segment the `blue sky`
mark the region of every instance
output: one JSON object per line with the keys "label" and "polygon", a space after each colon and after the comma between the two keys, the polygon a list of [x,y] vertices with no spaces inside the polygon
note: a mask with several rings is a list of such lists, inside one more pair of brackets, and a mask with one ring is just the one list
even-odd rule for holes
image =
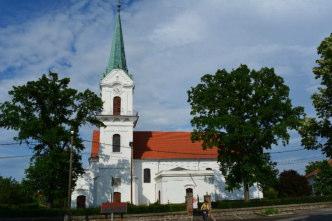
{"label": "blue sky", "polygon": [[[291,95],[294,105],[302,105],[310,116],[314,115],[310,97],[318,85],[311,71],[317,58],[316,49],[320,42],[331,33],[332,9],[332,2],[328,0],[270,0],[266,1],[254,0],[229,1],[223,0],[128,0],[123,3],[122,19],[128,68],[134,76],[135,84],[135,109],[141,114],[137,130],[190,130],[190,108],[186,101],[186,91],[199,82],[200,77],[206,73],[213,73],[219,68],[231,69],[245,63],[251,68],[274,67],[277,73],[283,77],[291,90]],[[9,99],[7,92],[13,85],[22,84],[29,80],[34,80],[50,69],[72,79],[71,86],[81,90],[88,88],[99,93],[99,76],[105,69],[110,50],[113,27],[114,1],[107,0],[99,1],[88,0],[72,1],[62,0],[58,1],[46,0],[0,0],[0,102]],[[14,177],[20,180],[24,175],[24,170],[29,162],[29,158],[9,159],[1,159],[1,156],[24,155],[32,153],[25,145],[0,146],[0,175]],[[279,170],[294,168],[303,174],[304,165],[311,160],[323,158],[318,151],[299,151],[272,155],[279,164]],[[291,143],[285,147],[274,147],[272,151],[289,150],[301,148],[298,135],[292,131]],[[0,129],[0,143],[11,143],[16,132]],[[86,139],[91,139],[91,127],[84,127],[80,134]],[[87,153],[83,159],[86,166]]]}

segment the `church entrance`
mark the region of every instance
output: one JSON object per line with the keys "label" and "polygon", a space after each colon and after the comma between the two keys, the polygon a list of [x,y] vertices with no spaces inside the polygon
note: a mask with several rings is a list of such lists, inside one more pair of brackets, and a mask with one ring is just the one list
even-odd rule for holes
{"label": "church entrance", "polygon": [[77,198],[76,202],[77,204],[77,208],[86,208],[86,204],[85,206],[86,202],[86,196],[82,195],[79,195]]}
{"label": "church entrance", "polygon": [[113,202],[121,202],[121,193],[119,192],[114,192],[113,197]]}

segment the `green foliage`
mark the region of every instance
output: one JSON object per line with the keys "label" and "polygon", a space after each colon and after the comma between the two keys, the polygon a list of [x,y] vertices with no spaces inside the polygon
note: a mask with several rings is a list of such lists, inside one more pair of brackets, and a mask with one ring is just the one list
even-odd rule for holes
{"label": "green foliage", "polygon": [[65,211],[62,209],[47,208],[43,208],[37,207],[39,206],[35,204],[31,204],[20,206],[15,206],[1,205],[0,203],[0,217],[62,217]]}
{"label": "green foliage", "polygon": [[[47,217],[62,216],[68,212],[64,209],[56,209],[52,208],[38,207],[38,205],[34,204],[23,205],[19,207],[15,206],[1,205],[0,203],[0,217],[43,217],[41,216]],[[128,214],[158,213],[169,212],[185,211],[186,209],[185,204],[166,204],[164,205],[158,204],[143,205],[135,206],[137,205],[128,204]],[[100,208],[86,208],[84,209],[71,209],[70,214],[74,216],[99,215],[100,213]]]}
{"label": "green foliage", "polygon": [[15,180],[11,178],[5,178],[0,176],[0,204],[20,204],[24,203],[31,202],[33,201],[31,193],[28,190],[25,186]]}
{"label": "green foliage", "polygon": [[315,76],[315,78],[320,80],[320,86],[317,92],[313,94],[312,99],[317,115],[317,118],[307,118],[303,123],[300,133],[302,137],[302,144],[308,149],[321,149],[324,154],[328,157],[332,157],[332,113],[332,34],[323,40],[317,50],[320,57],[316,62],[318,66],[313,68],[313,72]]}
{"label": "green foliage", "polygon": [[[66,197],[68,186],[69,156],[69,151],[67,150],[54,149],[54,150],[49,151],[48,155],[44,156],[40,156],[36,157],[34,161],[26,171],[26,184],[35,190],[39,190],[41,194],[45,196],[48,203],[52,202],[56,199],[61,199],[60,201],[58,200],[57,205],[52,206],[60,207],[64,206],[67,198]],[[80,159],[79,155],[75,155],[73,159],[73,168],[77,168],[75,171],[74,177],[72,182],[75,183],[78,174],[83,173],[83,169],[81,169],[80,163]],[[41,173],[41,171],[47,171],[47,173]]]}
{"label": "green foliage", "polygon": [[269,199],[274,199],[278,198],[279,192],[274,188],[272,187],[268,187],[263,189],[263,194],[264,198]]}
{"label": "green foliage", "polygon": [[50,72],[48,75],[44,75],[36,81],[30,81],[21,86],[14,86],[9,92],[11,100],[0,104],[0,126],[9,129],[16,130],[18,133],[16,140],[33,144],[34,155],[31,161],[30,168],[26,171],[27,177],[26,183],[36,192],[42,192],[48,200],[48,204],[51,206],[55,196],[60,197],[61,201],[65,199],[65,188],[68,184],[68,162],[69,158],[68,153],[68,149],[71,137],[71,131],[74,131],[73,139],[74,143],[73,153],[74,157],[73,175],[72,186],[74,186],[77,176],[83,172],[80,160],[80,152],[84,147],[81,139],[79,136],[79,128],[87,123],[98,126],[103,126],[96,116],[102,109],[102,101],[97,95],[89,90],[79,92],[75,89],[69,88],[70,78],[59,79],[58,74]]}
{"label": "green foliage", "polygon": [[324,164],[324,161],[316,161],[312,162],[309,162],[308,166],[307,164],[305,170],[305,174],[308,174],[315,170],[316,170],[321,167],[322,164]]}
{"label": "green foliage", "polygon": [[270,149],[273,144],[277,144],[280,139],[285,145],[289,139],[289,129],[297,129],[299,122],[303,115],[303,107],[293,107],[289,95],[289,88],[284,83],[282,78],[274,73],[274,69],[270,68],[263,68],[259,70],[249,70],[246,65],[242,65],[228,73],[226,70],[219,70],[213,75],[207,74],[202,77],[200,83],[188,91],[188,101],[191,106],[191,113],[192,117],[191,124],[195,128],[191,138],[195,141],[203,141],[203,147],[207,148],[215,146],[219,148],[219,160],[222,173],[225,177],[228,190],[232,190],[241,187],[243,183],[248,187],[258,182],[262,185],[271,185],[270,182],[274,182],[277,172],[268,154],[263,151]]}
{"label": "green foliage", "polygon": [[270,215],[274,215],[279,213],[279,210],[276,208],[266,208],[262,210],[262,214],[265,215],[269,216]]}
{"label": "green foliage", "polygon": [[331,165],[329,165],[327,161],[323,161],[319,167],[319,173],[315,176],[314,181],[313,187],[315,194],[327,196],[327,195],[332,196],[332,169]]}
{"label": "green foliage", "polygon": [[[241,200],[227,200],[212,202],[212,208],[217,209],[242,208],[249,207],[271,206],[276,205],[299,204],[307,203],[328,202],[332,202],[332,196],[322,196],[318,197],[316,196],[314,197],[288,198],[275,199],[271,200],[261,199],[254,199],[248,202]],[[40,208],[37,204],[32,204],[17,206],[0,205],[0,217],[49,217],[62,216],[66,213],[65,209],[44,208]],[[144,205],[137,206],[128,204],[128,214],[156,213],[168,212],[185,211],[186,207],[185,204],[168,204],[162,205],[158,204]],[[96,215],[100,214],[100,208],[87,208],[85,209],[71,209],[69,213],[75,216]],[[199,206],[201,206],[201,202]]]}
{"label": "green foliage", "polygon": [[279,195],[282,197],[294,197],[309,196],[311,193],[311,188],[308,183],[307,179],[303,176],[302,176],[295,171],[293,170],[288,170],[282,172],[279,177]]}

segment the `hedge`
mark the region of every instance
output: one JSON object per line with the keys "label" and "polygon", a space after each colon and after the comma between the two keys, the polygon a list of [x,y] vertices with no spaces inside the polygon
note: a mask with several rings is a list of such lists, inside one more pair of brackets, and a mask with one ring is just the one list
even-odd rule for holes
{"label": "hedge", "polygon": [[[251,207],[270,206],[277,205],[298,204],[306,203],[325,202],[332,202],[332,196],[320,197],[314,197],[290,198],[272,199],[274,200],[261,199],[254,199],[247,202],[242,201],[244,200],[225,200],[216,202],[212,202],[212,208],[222,209],[231,208],[240,208]],[[62,216],[66,213],[66,209],[60,209],[52,208],[53,209],[37,207],[39,206],[37,204],[11,205],[6,205],[2,204],[0,207],[0,217],[55,217]],[[135,206],[137,205],[128,204],[128,214],[155,213],[185,211],[185,204],[169,204],[162,205],[158,204],[144,205]],[[100,214],[100,208],[87,208],[85,209],[71,209],[70,213],[75,216],[92,215]]]}

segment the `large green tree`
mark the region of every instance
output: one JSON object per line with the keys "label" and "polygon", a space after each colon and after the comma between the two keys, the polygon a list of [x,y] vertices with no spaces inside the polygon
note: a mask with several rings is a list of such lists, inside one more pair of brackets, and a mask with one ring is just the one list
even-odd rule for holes
{"label": "large green tree", "polygon": [[[15,86],[9,92],[11,100],[0,104],[0,127],[16,130],[18,133],[14,139],[23,142],[29,142],[33,144],[34,155],[31,161],[30,168],[26,171],[27,175],[26,182],[31,184],[34,189],[42,192],[46,196],[49,206],[53,204],[54,197],[66,198],[65,194],[68,183],[68,164],[69,158],[68,151],[71,140],[71,131],[74,131],[73,140],[73,166],[72,187],[74,187],[77,176],[83,172],[80,160],[80,151],[84,148],[82,139],[78,136],[80,127],[88,123],[98,126],[102,126],[102,123],[98,120],[96,116],[102,109],[102,101],[97,95],[89,90],[80,92],[69,87],[70,79],[66,78],[60,79],[56,73],[51,73],[42,75],[37,81],[29,81],[25,85]],[[61,194],[58,190],[62,190]]]}
{"label": "large green tree", "polygon": [[300,131],[302,138],[302,144],[308,149],[321,149],[324,154],[328,157],[332,158],[332,34],[323,40],[317,50],[320,57],[316,62],[318,66],[313,68],[314,77],[320,81],[320,86],[317,92],[313,94],[312,99],[317,115],[317,118],[306,118]]}
{"label": "large green tree", "polygon": [[293,107],[289,95],[289,88],[284,83],[283,78],[275,74],[274,69],[270,68],[263,68],[257,71],[248,69],[247,65],[242,65],[228,73],[225,69],[217,71],[214,75],[208,74],[204,75],[199,84],[188,91],[188,101],[191,106],[191,112],[192,118],[191,123],[194,129],[192,136],[193,141],[203,141],[203,148],[215,147],[219,147],[219,155],[218,159],[222,173],[225,177],[229,191],[244,186],[244,199],[249,200],[249,187],[257,182],[263,185],[268,185],[269,181],[274,180],[276,173],[274,166],[265,150],[270,149],[273,144],[277,144],[280,139],[285,145],[289,139],[289,129],[297,128],[303,112],[303,107]]}

